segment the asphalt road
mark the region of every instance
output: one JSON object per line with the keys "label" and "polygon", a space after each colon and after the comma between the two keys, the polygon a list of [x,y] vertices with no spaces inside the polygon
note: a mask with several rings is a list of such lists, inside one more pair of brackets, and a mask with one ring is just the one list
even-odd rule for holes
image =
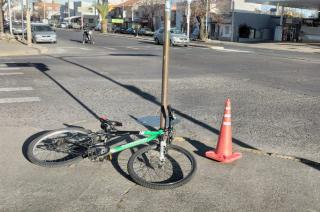
{"label": "asphalt road", "polygon": [[[178,115],[185,120],[180,126],[188,133],[195,134],[200,139],[211,140],[212,132],[217,133],[223,111],[224,100],[230,96],[233,106],[233,124],[234,136],[241,144],[271,152],[292,155],[320,162],[318,139],[319,129],[320,60],[314,60],[314,55],[302,54],[295,54],[295,59],[289,59],[285,53],[282,58],[273,57],[271,53],[252,49],[250,51],[236,48],[224,52],[206,48],[190,47],[175,47],[171,49],[170,68],[170,102],[178,111]],[[28,75],[11,76],[2,83],[3,87],[18,86],[31,86],[42,101],[30,104],[29,118],[22,116],[19,122],[29,126],[44,128],[56,127],[67,121],[74,121],[91,118],[93,113],[100,115],[105,113],[115,119],[120,119],[125,122],[131,121],[128,115],[138,116],[156,114],[159,110],[161,78],[162,46],[155,45],[149,41],[130,38],[120,38],[115,35],[95,37],[96,45],[81,45],[81,32],[58,31],[59,41],[57,45],[43,44],[49,48],[48,55],[32,57],[14,58],[14,62],[19,63],[32,62],[40,67],[22,67],[28,70]],[[15,123],[13,114],[23,113],[24,104],[16,104],[15,107],[3,105],[2,109],[6,123]],[[1,92],[2,96],[8,96],[8,93]],[[21,95],[14,92],[10,95]]]}
{"label": "asphalt road", "polygon": [[[233,134],[235,148],[243,147],[283,155],[291,155],[320,163],[319,131],[320,127],[320,71],[320,56],[306,54],[279,52],[227,46],[225,50],[195,47],[171,47],[170,68],[170,103],[175,108],[177,115],[182,121],[177,127],[177,134],[187,139],[186,148],[197,153],[204,146],[215,147],[223,113],[225,98],[231,98],[232,104]],[[144,129],[133,118],[159,114],[161,79],[162,46],[155,45],[148,39],[125,38],[114,35],[96,35],[96,45],[81,44],[81,32],[58,31],[58,44],[42,44],[49,49],[47,55],[0,58],[0,111],[1,117],[0,130],[3,153],[1,158],[4,170],[13,175],[26,166],[35,171],[30,176],[37,180],[36,173],[40,170],[27,166],[20,147],[28,137],[39,131],[62,127],[66,124],[81,125],[97,129],[96,117],[105,114],[110,118],[124,122],[125,127],[131,129]],[[3,182],[11,183],[18,182],[15,186],[7,186],[2,192],[6,192],[13,188],[17,189],[16,193],[11,193],[8,198],[17,198],[20,210],[21,204],[28,201],[28,195],[19,200],[19,186],[25,187],[22,175],[17,175],[14,182],[3,178]],[[75,177],[77,183],[66,187],[70,190],[83,183],[82,179]],[[89,170],[103,176],[101,169],[106,167],[102,165]],[[76,177],[77,172],[83,172],[91,163],[87,162],[78,170],[73,170]],[[19,165],[11,167],[8,161],[18,160]],[[111,172],[112,178],[116,179],[118,174]],[[121,180],[117,179],[113,182],[112,187]],[[31,174],[26,169],[20,173]],[[120,191],[115,188],[114,192],[122,195]],[[91,173],[86,174],[88,178],[95,175]],[[44,193],[39,191],[35,196],[40,196]],[[44,206],[36,205],[40,211],[46,204]],[[43,173],[40,182],[45,182]],[[68,175],[63,171],[60,177]],[[247,210],[257,209],[255,205]],[[55,195],[48,190],[47,195]],[[84,190],[83,197],[90,185]],[[93,195],[85,198],[97,198]],[[102,204],[104,199],[97,199]],[[93,183],[95,189],[101,190]],[[86,201],[80,198],[76,201]],[[80,202],[75,202],[74,208]],[[32,188],[33,193],[38,189]],[[48,171],[48,175],[55,172]],[[47,202],[48,207],[53,205]]]}

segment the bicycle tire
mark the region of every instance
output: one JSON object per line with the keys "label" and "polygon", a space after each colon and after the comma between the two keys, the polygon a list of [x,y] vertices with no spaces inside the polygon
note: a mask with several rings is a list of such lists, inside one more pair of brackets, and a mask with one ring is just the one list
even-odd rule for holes
{"label": "bicycle tire", "polygon": [[[58,160],[46,160],[40,159],[36,156],[34,151],[37,146],[38,145],[47,138],[49,138],[52,136],[57,135],[61,135],[67,133],[74,133],[72,132],[83,134],[85,138],[91,131],[81,128],[72,127],[68,127],[68,128],[59,129],[50,131],[36,138],[28,145],[27,152],[27,157],[31,163],[41,166],[46,167],[59,167],[68,165],[77,161],[83,158],[83,154],[84,150],[76,150],[80,152],[76,153],[78,154],[74,153],[69,158],[67,153],[66,157]],[[58,145],[48,142],[43,145],[51,146],[49,145]],[[67,144],[63,143],[59,146],[64,145],[69,145]],[[48,151],[52,151],[52,149],[50,150],[47,149]],[[45,146],[44,149],[46,148]]]}
{"label": "bicycle tire", "polygon": [[[138,158],[145,161],[142,163],[146,163],[143,155],[150,151],[155,151],[159,152],[159,147],[154,145],[145,147],[135,152],[130,158],[127,165],[129,175],[130,175],[134,182],[140,185],[148,188],[160,190],[177,188],[189,182],[193,177],[197,168],[196,161],[192,154],[183,148],[179,146],[173,145],[172,144],[167,146],[166,161],[170,161],[174,163],[175,160],[169,154],[170,152],[175,151],[182,153],[189,161],[191,165],[190,172],[181,179],[174,181],[170,181],[175,180],[174,177],[171,180],[169,179],[163,181],[155,182],[151,182],[138,175],[134,167],[134,163]],[[172,165],[172,177],[174,174],[174,172],[180,172],[179,168],[174,169]],[[149,166],[151,164],[148,160]],[[154,165],[152,168],[154,169]]]}

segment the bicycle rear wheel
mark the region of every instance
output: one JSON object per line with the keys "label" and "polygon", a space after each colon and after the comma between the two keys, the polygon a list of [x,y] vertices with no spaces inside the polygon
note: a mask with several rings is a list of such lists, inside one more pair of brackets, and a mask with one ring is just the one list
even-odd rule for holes
{"label": "bicycle rear wheel", "polygon": [[128,171],[131,177],[136,183],[148,188],[155,189],[170,189],[178,187],[183,185],[190,181],[194,175],[196,168],[196,162],[195,158],[191,154],[191,153],[181,147],[174,145],[168,145],[166,149],[165,157],[165,161],[163,162],[160,161],[160,148],[157,146],[148,146],[139,150],[132,155],[129,160],[128,165]]}
{"label": "bicycle rear wheel", "polygon": [[28,159],[33,163],[40,166],[49,167],[57,167],[67,165],[76,161],[83,158],[82,157],[87,151],[86,145],[91,141],[91,137],[87,135],[91,132],[81,128],[65,128],[51,131],[37,138],[30,143],[28,147],[27,154]]}

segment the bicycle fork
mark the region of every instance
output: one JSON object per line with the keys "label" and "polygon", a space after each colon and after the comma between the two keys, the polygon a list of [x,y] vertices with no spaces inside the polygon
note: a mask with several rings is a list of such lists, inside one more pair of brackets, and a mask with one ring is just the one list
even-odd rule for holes
{"label": "bicycle fork", "polygon": [[160,144],[160,156],[159,158],[161,162],[164,162],[165,160],[165,155],[166,147],[167,143],[166,145],[166,141],[165,139],[161,139]]}

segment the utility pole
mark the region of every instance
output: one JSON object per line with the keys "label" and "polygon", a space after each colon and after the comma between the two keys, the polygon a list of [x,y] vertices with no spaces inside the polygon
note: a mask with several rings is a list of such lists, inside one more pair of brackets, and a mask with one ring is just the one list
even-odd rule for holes
{"label": "utility pole", "polygon": [[22,39],[25,40],[25,36],[24,29],[25,28],[24,23],[24,10],[23,12],[24,8],[23,0],[21,0],[21,18],[22,32]]}
{"label": "utility pole", "polygon": [[26,4],[27,8],[26,13],[27,29],[27,45],[30,46],[32,41],[30,40],[32,39],[31,36],[32,38],[31,31],[31,24],[30,15],[29,0],[26,0]]}
{"label": "utility pole", "polygon": [[165,129],[165,118],[166,118],[164,113],[165,111],[167,115],[168,97],[168,77],[169,73],[168,69],[170,53],[170,35],[171,15],[171,0],[165,0],[165,4],[164,23],[164,36],[163,53],[162,74],[162,84],[161,103],[161,107],[165,110],[164,112],[161,108],[160,123],[160,127],[161,129]]}
{"label": "utility pole", "polygon": [[189,39],[190,35],[190,19],[191,7],[190,9],[191,1],[193,0],[187,0],[187,36]]}
{"label": "utility pole", "polygon": [[13,35],[12,28],[12,19],[11,15],[12,17],[11,8],[11,0],[8,0],[8,10],[9,20],[10,34]]}

